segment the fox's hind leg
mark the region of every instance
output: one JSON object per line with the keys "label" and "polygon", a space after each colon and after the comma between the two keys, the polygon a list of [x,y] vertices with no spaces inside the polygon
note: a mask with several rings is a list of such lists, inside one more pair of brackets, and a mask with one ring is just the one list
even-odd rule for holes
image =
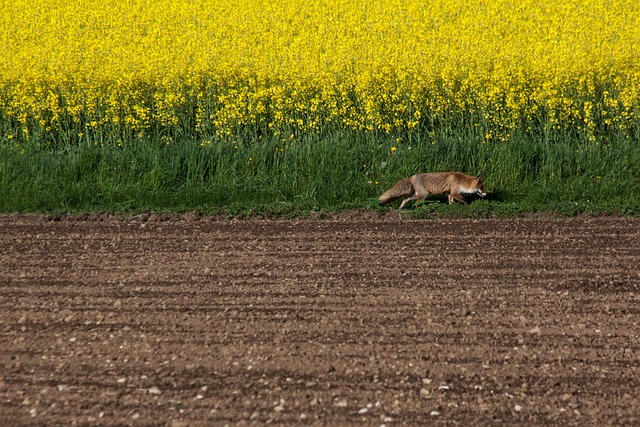
{"label": "fox's hind leg", "polygon": [[399,208],[401,210],[402,210],[406,203],[411,202],[409,201],[417,200],[417,197],[415,191],[411,196],[403,200]]}
{"label": "fox's hind leg", "polygon": [[410,201],[419,201],[424,199],[430,194],[428,193],[430,192],[418,189],[410,196],[401,203],[400,208],[401,210],[404,206],[404,205]]}

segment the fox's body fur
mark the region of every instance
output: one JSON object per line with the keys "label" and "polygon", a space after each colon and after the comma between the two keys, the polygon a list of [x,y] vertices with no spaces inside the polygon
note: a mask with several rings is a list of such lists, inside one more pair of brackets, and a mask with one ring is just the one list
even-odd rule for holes
{"label": "fox's body fur", "polygon": [[423,199],[430,195],[447,194],[449,203],[453,203],[454,199],[466,205],[466,201],[460,194],[476,194],[482,197],[486,196],[486,192],[484,186],[481,176],[471,176],[458,172],[442,172],[440,173],[421,173],[399,181],[393,186],[379,197],[379,201],[383,204],[402,197],[409,196],[402,201],[400,208],[401,209],[410,201],[418,201]]}

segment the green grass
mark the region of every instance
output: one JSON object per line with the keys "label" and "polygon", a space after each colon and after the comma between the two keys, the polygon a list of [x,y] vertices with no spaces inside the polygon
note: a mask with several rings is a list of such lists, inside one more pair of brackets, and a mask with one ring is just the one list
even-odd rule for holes
{"label": "green grass", "polygon": [[84,141],[76,145],[61,144],[54,148],[44,148],[39,143],[7,144],[0,151],[0,212],[71,213],[109,211],[124,213],[195,211],[204,214],[250,215],[263,214],[302,216],[312,211],[327,212],[358,208],[380,211],[397,208],[400,201],[381,207],[376,198],[397,180],[417,172],[458,170],[471,174],[483,174],[489,196],[465,206],[458,204],[448,205],[445,198],[435,198],[410,209],[414,217],[453,216],[475,217],[516,216],[531,212],[555,212],[563,215],[613,213],[638,216],[640,208],[640,143],[627,137],[609,136],[597,144],[560,134],[543,138],[530,134],[515,135],[507,142],[484,144],[480,132],[445,129],[438,132],[420,132],[410,135],[377,135],[341,130],[319,134],[297,136],[294,143],[274,137],[236,143],[216,141],[204,146],[188,137],[166,144],[153,139],[126,142],[121,146]]}
{"label": "green grass", "polygon": [[[381,208],[376,198],[397,180],[418,172],[455,170],[484,176],[489,196],[468,206],[446,204],[444,198],[435,198],[414,207],[411,211],[416,217],[445,215],[478,217],[495,216],[516,216],[531,212],[554,212],[564,215],[610,213],[636,215],[640,214],[640,143],[629,136],[605,135],[597,142],[559,132],[555,134],[516,133],[508,142],[482,143],[483,130],[461,125],[456,129],[445,127],[399,135],[360,133],[341,129],[283,139],[272,135],[244,135],[232,142],[192,136],[177,137],[168,145],[161,138],[127,139],[123,144],[87,139],[78,144],[61,143],[53,145],[35,139],[17,144],[6,141],[0,151],[0,212],[71,213],[105,211],[128,213],[151,211],[194,211],[205,214],[247,215],[251,214],[304,215],[312,211],[327,212],[358,208],[380,211],[397,208],[399,201]],[[212,143],[202,146],[203,139]]]}

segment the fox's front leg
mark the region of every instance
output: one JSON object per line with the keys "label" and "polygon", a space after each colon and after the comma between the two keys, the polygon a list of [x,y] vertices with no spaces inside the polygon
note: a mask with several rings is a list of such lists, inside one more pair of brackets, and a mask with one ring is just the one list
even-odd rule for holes
{"label": "fox's front leg", "polygon": [[460,194],[456,193],[450,193],[448,196],[449,205],[450,204],[452,204],[454,200],[454,199],[458,201],[463,204],[467,205],[468,204],[467,202]]}

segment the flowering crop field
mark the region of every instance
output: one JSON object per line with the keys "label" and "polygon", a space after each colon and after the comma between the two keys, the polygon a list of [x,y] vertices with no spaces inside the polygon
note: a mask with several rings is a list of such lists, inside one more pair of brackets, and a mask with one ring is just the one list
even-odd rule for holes
{"label": "flowering crop field", "polygon": [[[133,184],[149,179],[143,194],[155,194],[163,185],[184,188],[185,181],[194,180],[208,188],[236,188],[247,194],[250,177],[274,184],[265,199],[289,200],[306,196],[313,207],[355,197],[348,189],[342,195],[336,186],[361,183],[356,199],[372,197],[400,176],[427,169],[456,169],[473,172],[481,168],[493,184],[508,193],[516,190],[513,183],[548,179],[550,183],[577,177],[601,195],[622,183],[633,192],[639,178],[631,165],[640,134],[640,8],[635,0],[383,0],[291,0],[280,2],[261,0],[184,1],[166,0],[38,0],[0,0],[0,146],[23,154],[26,147],[53,150],[77,147],[190,146],[205,151],[171,151],[173,172],[154,170],[168,154],[128,153],[145,159],[121,161]],[[102,194],[105,188],[128,188],[128,184],[114,182],[117,168],[103,163],[116,157],[92,153],[95,158],[60,175],[68,181],[91,175],[93,187],[69,198],[76,201]],[[14,192],[16,177],[5,172],[2,186]],[[45,167],[23,172],[33,188],[33,174],[45,174]],[[131,166],[146,162],[151,169],[131,171]],[[60,210],[75,204],[68,200],[55,202]],[[64,168],[43,161],[55,173]],[[257,200],[255,191],[247,197]]]}
{"label": "flowering crop field", "polygon": [[4,131],[3,141],[38,137],[50,143],[65,141],[73,143],[85,138],[116,141],[125,136],[159,135],[169,142],[186,131],[208,143],[213,136],[233,139],[243,135],[288,134],[338,126],[360,131],[429,130],[463,114],[482,130],[485,139],[508,140],[515,130],[570,128],[595,141],[601,128],[626,133],[637,124],[640,99],[640,8],[635,0],[571,0],[563,2],[552,0],[439,0],[291,0],[283,2],[260,0],[189,1],[149,0],[98,0],[41,1],[1,0],[0,115]]}

